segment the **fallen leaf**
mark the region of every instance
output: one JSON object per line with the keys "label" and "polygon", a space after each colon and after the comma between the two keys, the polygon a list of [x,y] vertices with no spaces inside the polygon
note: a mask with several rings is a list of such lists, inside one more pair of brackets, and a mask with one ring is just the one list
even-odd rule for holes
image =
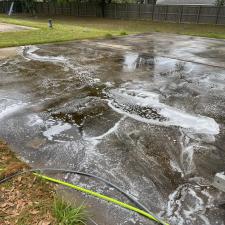
{"label": "fallen leaf", "polygon": [[32,210],[30,213],[33,215],[35,215],[39,213],[39,211],[37,210]]}
{"label": "fallen leaf", "polygon": [[52,223],[49,221],[41,221],[37,224],[40,225],[50,225]]}

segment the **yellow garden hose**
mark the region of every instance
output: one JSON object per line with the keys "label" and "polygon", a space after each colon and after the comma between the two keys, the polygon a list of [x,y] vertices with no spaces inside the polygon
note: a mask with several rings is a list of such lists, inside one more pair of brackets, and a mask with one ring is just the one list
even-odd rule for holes
{"label": "yellow garden hose", "polygon": [[37,176],[43,179],[59,184],[72,188],[79,191],[95,197],[102,199],[120,206],[124,208],[138,213],[150,219],[163,225],[169,225],[169,224],[163,221],[156,218],[152,215],[142,210],[125,203],[115,199],[107,196],[87,189],[79,186],[74,185],[70,183],[63,181],[37,173],[33,173]]}
{"label": "yellow garden hose", "polygon": [[[148,210],[144,211],[145,207],[144,208],[144,210],[140,209],[125,203],[118,200],[96,192],[90,190],[67,182],[50,177],[36,172],[45,171],[50,171],[63,172],[61,171],[70,172],[74,172],[80,175],[91,176],[94,178],[97,178],[104,182],[108,183],[107,184],[112,186],[112,184],[103,179],[96,176],[81,172],[77,171],[73,171],[61,169],[45,168],[41,169],[33,169],[25,171],[18,172],[12,175],[1,180],[0,179],[0,184],[5,182],[11,179],[16,176],[25,174],[26,173],[31,172],[38,177],[52,182],[66,186],[74,189],[92,196],[102,199],[120,206],[126,209],[128,209],[137,213],[160,224],[165,225],[170,225],[156,216]],[[114,187],[116,188],[123,193],[122,190],[115,186]],[[138,205],[143,208],[143,206],[139,203]],[[128,197],[132,200],[130,196],[126,195]],[[4,169],[0,169],[0,171],[2,170]]]}

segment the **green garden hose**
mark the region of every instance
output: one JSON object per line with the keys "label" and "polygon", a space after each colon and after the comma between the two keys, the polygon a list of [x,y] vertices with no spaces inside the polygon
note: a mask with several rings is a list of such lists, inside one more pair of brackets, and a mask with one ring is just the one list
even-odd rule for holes
{"label": "green garden hose", "polygon": [[[143,216],[156,222],[163,225],[169,225],[169,224],[165,222],[155,215],[148,210],[140,203],[136,201],[129,195],[119,188],[106,180],[100,177],[90,174],[84,172],[61,169],[47,168],[43,168],[41,169],[34,169],[18,172],[10,176],[6,177],[1,180],[0,179],[0,184],[1,184],[17,176],[22,175],[26,173],[31,172],[35,175],[43,179],[56,183],[69,187],[82,192],[98,198],[102,199],[120,206],[126,209],[128,209],[138,213]],[[79,186],[74,185],[70,183],[63,181],[38,173],[36,172],[43,172],[45,171],[60,172],[73,173],[90,177],[98,179],[115,188],[122,193],[132,201],[140,207],[141,208],[137,208],[135,207],[115,199],[98,193]],[[0,171],[5,169],[0,169]]]}
{"label": "green garden hose", "polygon": [[163,221],[156,218],[152,215],[142,210],[125,203],[115,199],[107,196],[87,189],[79,186],[74,185],[70,183],[53,178],[37,173],[33,173],[37,176],[43,179],[59,184],[63,185],[87,194],[107,201],[113,203],[122,207],[138,213],[145,217],[150,219],[154,221],[163,225],[169,225],[169,224]]}

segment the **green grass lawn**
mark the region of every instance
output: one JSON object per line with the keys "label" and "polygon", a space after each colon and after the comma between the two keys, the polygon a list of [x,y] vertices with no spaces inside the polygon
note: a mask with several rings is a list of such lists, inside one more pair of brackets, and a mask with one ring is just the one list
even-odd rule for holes
{"label": "green grass lawn", "polygon": [[54,29],[49,29],[47,24],[48,18],[46,17],[39,17],[17,16],[9,17],[0,13],[0,22],[9,23],[34,27],[39,29],[14,32],[0,32],[0,47],[18,46],[21,45],[46,43],[66,41],[71,40],[88,39],[102,37],[109,37],[112,35],[133,34],[151,32],[158,32],[182,34],[215,38],[225,39],[225,26],[207,25],[185,24],[180,24],[146,21],[122,20],[95,18],[58,17],[53,17]]}

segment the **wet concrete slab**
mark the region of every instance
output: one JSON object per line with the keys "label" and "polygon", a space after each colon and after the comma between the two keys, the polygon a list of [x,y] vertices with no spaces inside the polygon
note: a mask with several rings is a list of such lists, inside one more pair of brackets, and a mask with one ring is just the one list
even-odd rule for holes
{"label": "wet concrete slab", "polygon": [[[22,158],[34,167],[50,167],[72,169],[88,172],[102,177],[114,183],[131,194],[159,216],[173,224],[185,225],[194,224],[225,224],[224,194],[211,185],[214,175],[225,170],[225,94],[225,42],[221,40],[166,34],[152,33],[154,34],[136,35],[106,40],[85,41],[21,47],[16,55],[8,58],[0,59],[0,137],[5,138]],[[135,214],[95,199],[88,197],[87,202],[93,209],[100,208],[93,212],[95,221],[99,224],[155,224]],[[58,177],[129,202],[126,198],[114,190],[101,183],[82,177],[71,175],[63,176]],[[74,201],[83,200],[84,196],[76,192],[67,190],[65,195]]]}
{"label": "wet concrete slab", "polygon": [[17,51],[19,48],[15,47],[10,47],[8,48],[1,48],[0,51],[0,58],[1,60],[4,59],[15,56],[18,54]]}

